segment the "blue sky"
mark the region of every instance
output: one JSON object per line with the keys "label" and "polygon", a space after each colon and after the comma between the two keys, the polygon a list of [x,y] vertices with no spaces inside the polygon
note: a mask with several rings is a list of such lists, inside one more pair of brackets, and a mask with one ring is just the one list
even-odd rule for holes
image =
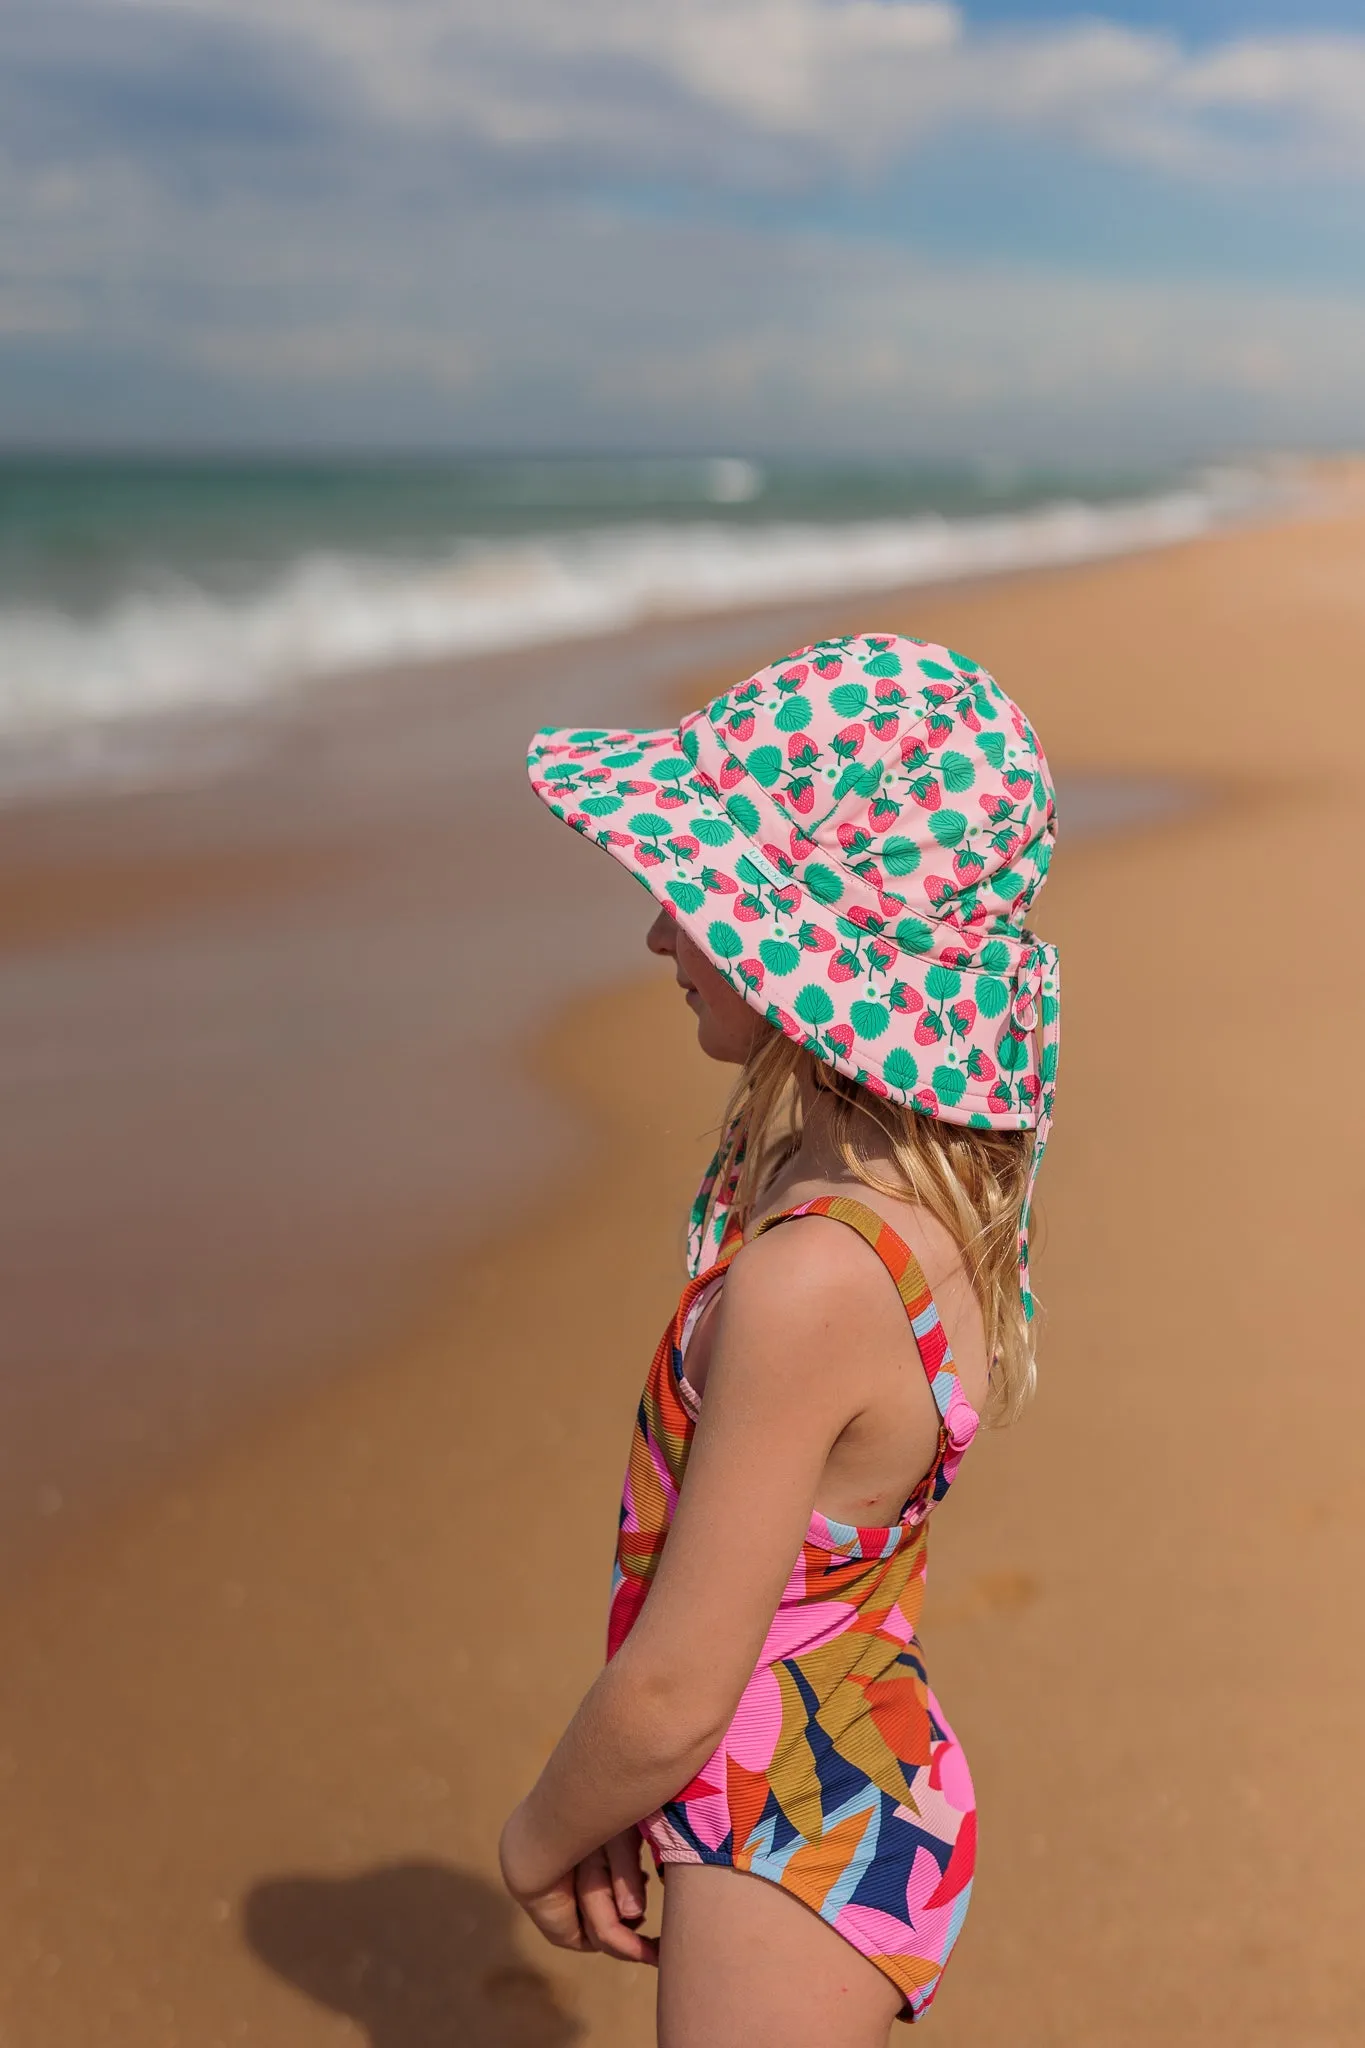
{"label": "blue sky", "polygon": [[1365,438],[1365,0],[1187,0],[1088,6],[876,0],[32,0],[0,12],[0,440],[67,444],[740,448],[1121,460],[1276,444],[1357,445]]}

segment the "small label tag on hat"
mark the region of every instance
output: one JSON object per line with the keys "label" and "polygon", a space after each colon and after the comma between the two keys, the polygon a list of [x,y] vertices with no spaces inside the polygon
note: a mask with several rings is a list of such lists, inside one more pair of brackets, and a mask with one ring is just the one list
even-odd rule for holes
{"label": "small label tag on hat", "polygon": [[785,888],[789,886],[793,878],[791,873],[784,873],[752,842],[747,842],[744,849],[745,856],[770,884],[778,888]]}

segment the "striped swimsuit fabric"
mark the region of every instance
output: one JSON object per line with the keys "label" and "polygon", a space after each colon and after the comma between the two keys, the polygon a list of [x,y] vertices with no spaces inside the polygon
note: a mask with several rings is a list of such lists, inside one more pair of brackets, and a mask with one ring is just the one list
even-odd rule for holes
{"label": "striped swimsuit fabric", "polygon": [[[904,2019],[920,2018],[931,2002],[965,1915],[975,1864],[975,1804],[966,1760],[930,1689],[916,1632],[924,1591],[928,1517],[949,1486],[979,1422],[959,1383],[941,1321],[921,1269],[907,1246],[874,1211],[850,1199],[826,1196],[764,1220],[764,1231],[796,1216],[826,1216],[859,1232],[880,1259],[900,1293],[940,1418],[937,1455],[893,1527],[855,1527],[814,1512],[755,1669],[722,1743],[691,1783],[641,1825],[659,1863],[723,1864],[774,1882],[810,1907],[899,1987]],[[689,1283],[655,1354],[638,1413],[623,1496],[608,1638],[609,1657],[624,1642],[647,1596],[683,1482],[700,1405],[683,1369],[687,1338],[741,1240],[735,1232],[712,1267]]]}

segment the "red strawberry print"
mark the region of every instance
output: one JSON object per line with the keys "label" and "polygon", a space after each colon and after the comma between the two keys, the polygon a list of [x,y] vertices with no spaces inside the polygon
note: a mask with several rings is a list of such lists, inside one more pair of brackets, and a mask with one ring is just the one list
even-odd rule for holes
{"label": "red strawberry print", "polygon": [[978,1081],[993,1081],[996,1076],[996,1066],[980,1047],[973,1046],[969,1052],[966,1061],[968,1072]]}
{"label": "red strawberry print", "polygon": [[930,811],[938,810],[942,801],[942,791],[938,782],[930,775],[919,776],[909,784],[909,793],[914,801],[923,808]]}
{"label": "red strawberry print", "polygon": [[799,907],[802,900],[802,891],[794,884],[790,884],[786,887],[774,892],[774,904],[788,912],[795,912]]}
{"label": "red strawberry print", "polygon": [[668,844],[681,858],[690,860],[696,857],[700,850],[698,841],[690,835],[683,834],[674,837],[669,840]]}
{"label": "red strawberry print", "polygon": [[884,1099],[889,1099],[889,1089],[879,1076],[868,1073],[860,1073],[858,1077],[860,1083],[869,1093]]}
{"label": "red strawberry print", "polygon": [[656,805],[663,809],[672,809],[685,806],[688,800],[681,792],[673,791],[659,791],[655,798]]}
{"label": "red strawberry print", "polygon": [[735,879],[711,867],[702,870],[701,880],[704,887],[712,893],[733,894],[738,891],[739,885]]}
{"label": "red strawberry print", "polygon": [[964,998],[952,1003],[948,1010],[948,1016],[955,1034],[964,1034],[970,1030],[977,1016],[977,1007],[974,1001]]}
{"label": "red strawberry print", "polygon": [[657,783],[650,780],[638,779],[624,779],[617,784],[618,789],[622,794],[643,795],[656,791]]}
{"label": "red strawberry print", "polygon": [[942,713],[938,713],[930,716],[927,725],[927,734],[930,745],[934,747],[941,746],[951,735],[954,729],[953,720]]}
{"label": "red strawberry print", "polygon": [[755,720],[752,712],[746,709],[732,717],[727,723],[727,730],[734,740],[743,742],[751,738],[755,727]]}
{"label": "red strawberry print", "polygon": [[798,827],[792,826],[790,833],[790,845],[792,860],[797,861],[804,861],[816,852],[816,843],[805,836]]}
{"label": "red strawberry print", "polygon": [[937,908],[948,898],[953,897],[956,893],[952,881],[941,875],[930,875],[925,878],[924,885],[925,892],[931,903]]}
{"label": "red strawberry print", "polygon": [[849,921],[866,931],[878,931],[881,927],[881,919],[867,907],[859,905],[850,907],[847,913]]}
{"label": "red strawberry print", "polygon": [[906,693],[900,683],[893,677],[881,677],[876,680],[874,688],[875,697],[879,702],[899,705],[906,701]]}
{"label": "red strawberry print", "polygon": [[618,831],[609,829],[602,834],[603,842],[608,845],[619,846],[625,846],[631,843],[629,835]]}
{"label": "red strawberry print", "polygon": [[826,1034],[827,1040],[841,1057],[848,1058],[851,1053],[854,1041],[854,1033],[850,1025],[838,1025],[830,1028]]}
{"label": "red strawberry print", "polygon": [[987,1100],[988,1109],[992,1112],[998,1114],[1008,1111],[1012,1107],[1006,1084],[998,1081],[989,1094]]}
{"label": "red strawberry print", "polygon": [[910,734],[902,744],[901,753],[901,765],[911,770],[923,767],[928,761],[928,752],[922,740],[916,736]]}
{"label": "red strawberry print", "polygon": [[641,842],[636,843],[635,856],[638,863],[643,866],[650,867],[661,864],[663,856],[659,851]]}
{"label": "red strawberry print", "polygon": [[937,1012],[927,1011],[918,1020],[914,1028],[914,1041],[921,1045],[937,1044],[943,1036],[943,1025]]}
{"label": "red strawberry print", "polygon": [[840,844],[846,853],[853,854],[865,851],[871,844],[870,836],[863,828],[855,825],[849,820],[838,827],[837,836]]}
{"label": "red strawberry print", "polygon": [[789,802],[792,808],[802,815],[809,813],[813,807],[814,799],[814,784],[807,779],[793,783],[787,791],[780,794],[779,800]]}
{"label": "red strawberry print", "polygon": [[887,711],[873,713],[868,720],[874,734],[881,741],[885,742],[895,737],[899,727],[899,718],[894,712]]}
{"label": "red strawberry print", "polygon": [[764,843],[762,850],[766,858],[783,873],[789,875],[792,870],[792,865],[789,859],[780,849],[769,843]]}
{"label": "red strawberry print", "polygon": [[833,743],[836,751],[845,752],[854,756],[861,750],[866,737],[866,728],[862,723],[855,721],[845,726],[835,735]]}
{"label": "red strawberry print", "polygon": [[822,680],[828,681],[838,677],[842,670],[843,663],[840,657],[829,654],[822,654],[815,659],[814,667]]}
{"label": "red strawberry print", "polygon": [[960,968],[965,966],[970,958],[969,950],[959,946],[945,945],[940,950],[940,959],[942,964],[952,967]]}
{"label": "red strawberry print", "polygon": [[807,733],[793,733],[788,737],[787,750],[789,763],[794,767],[807,766],[813,763],[818,757],[818,749]]}
{"label": "red strawberry print", "polygon": [[926,1086],[915,1090],[912,1099],[923,1114],[936,1117],[939,1109],[938,1097],[932,1088]]}
{"label": "red strawberry print", "polygon": [[879,904],[883,919],[894,920],[906,906],[906,899],[896,894],[883,891],[879,893]]}
{"label": "red strawberry print", "polygon": [[719,778],[721,790],[729,790],[745,778],[744,766],[731,754],[722,764]]}
{"label": "red strawberry print", "polygon": [[1032,789],[1033,776],[1029,772],[1016,768],[1006,769],[1003,779],[1006,787],[1017,800]]}
{"label": "red strawberry print", "polygon": [[893,964],[896,951],[882,940],[874,940],[868,945],[868,957],[877,969],[884,971]]}
{"label": "red strawberry print", "polygon": [[765,970],[761,962],[753,957],[740,960],[738,971],[747,984],[756,991],[761,990],[765,975]]}
{"label": "red strawberry print", "polygon": [[821,927],[808,922],[801,925],[798,935],[798,941],[803,950],[821,952],[831,950],[836,946],[837,942],[833,934]]}
{"label": "red strawberry print", "polygon": [[989,822],[995,822],[1009,815],[1012,806],[1008,800],[998,794],[983,794],[977,799]]}
{"label": "red strawberry print", "polygon": [[797,663],[785,671],[779,679],[779,683],[786,686],[791,690],[797,690],[807,679],[809,672],[807,665],[803,663]]}
{"label": "red strawberry print", "polygon": [[899,979],[893,984],[889,997],[890,1006],[901,1014],[915,1014],[924,1007],[924,999],[917,990]]}
{"label": "red strawberry print", "polygon": [[869,806],[868,827],[875,834],[880,834],[889,829],[899,816],[899,806],[884,799],[877,799]]}
{"label": "red strawberry print", "polygon": [[841,949],[832,957],[827,970],[828,979],[835,983],[843,983],[852,979],[857,971],[858,962],[855,954],[846,949]]}
{"label": "red strawberry print", "polygon": [[751,894],[745,894],[740,896],[732,908],[732,913],[737,921],[750,922],[760,919],[764,914],[761,897]]}

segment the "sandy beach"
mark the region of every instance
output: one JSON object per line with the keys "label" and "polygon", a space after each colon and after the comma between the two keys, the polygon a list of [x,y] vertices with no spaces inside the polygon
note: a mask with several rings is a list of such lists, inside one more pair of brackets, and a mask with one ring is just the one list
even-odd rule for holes
{"label": "sandy beach", "polygon": [[[283,709],[237,769],[158,793],[66,799],[0,817],[7,1137],[0,1475],[6,1555],[0,1709],[3,2048],[458,2048],[634,2048],[652,2039],[649,1974],[545,1950],[497,1891],[495,1833],[598,1664],[620,1465],[641,1375],[680,1281],[682,1221],[722,1092],[668,978],[637,956],[647,906],[618,871],[540,814],[505,735],[551,719],[672,715],[791,643],[852,626],[897,627],[971,650],[1029,707],[1061,777],[1137,777],[1193,793],[1144,823],[1063,842],[1037,921],[1062,946],[1067,994],[1058,1123],[1043,1184],[1041,1393],[1022,1424],[976,1452],[935,1532],[924,1638],[934,1684],[970,1754],[983,1816],[979,1893],[929,2026],[940,2046],[1342,2048],[1359,2037],[1361,1842],[1362,1309],[1355,1274],[1364,1109],[1351,1079],[1365,987],[1360,961],[1365,511],[1344,502],[1279,526],[1236,529],[1153,554],[1029,577],[641,631],[484,663],[456,721],[467,672],[342,685]],[[489,884],[483,921],[468,917],[460,877],[477,860]]]}

